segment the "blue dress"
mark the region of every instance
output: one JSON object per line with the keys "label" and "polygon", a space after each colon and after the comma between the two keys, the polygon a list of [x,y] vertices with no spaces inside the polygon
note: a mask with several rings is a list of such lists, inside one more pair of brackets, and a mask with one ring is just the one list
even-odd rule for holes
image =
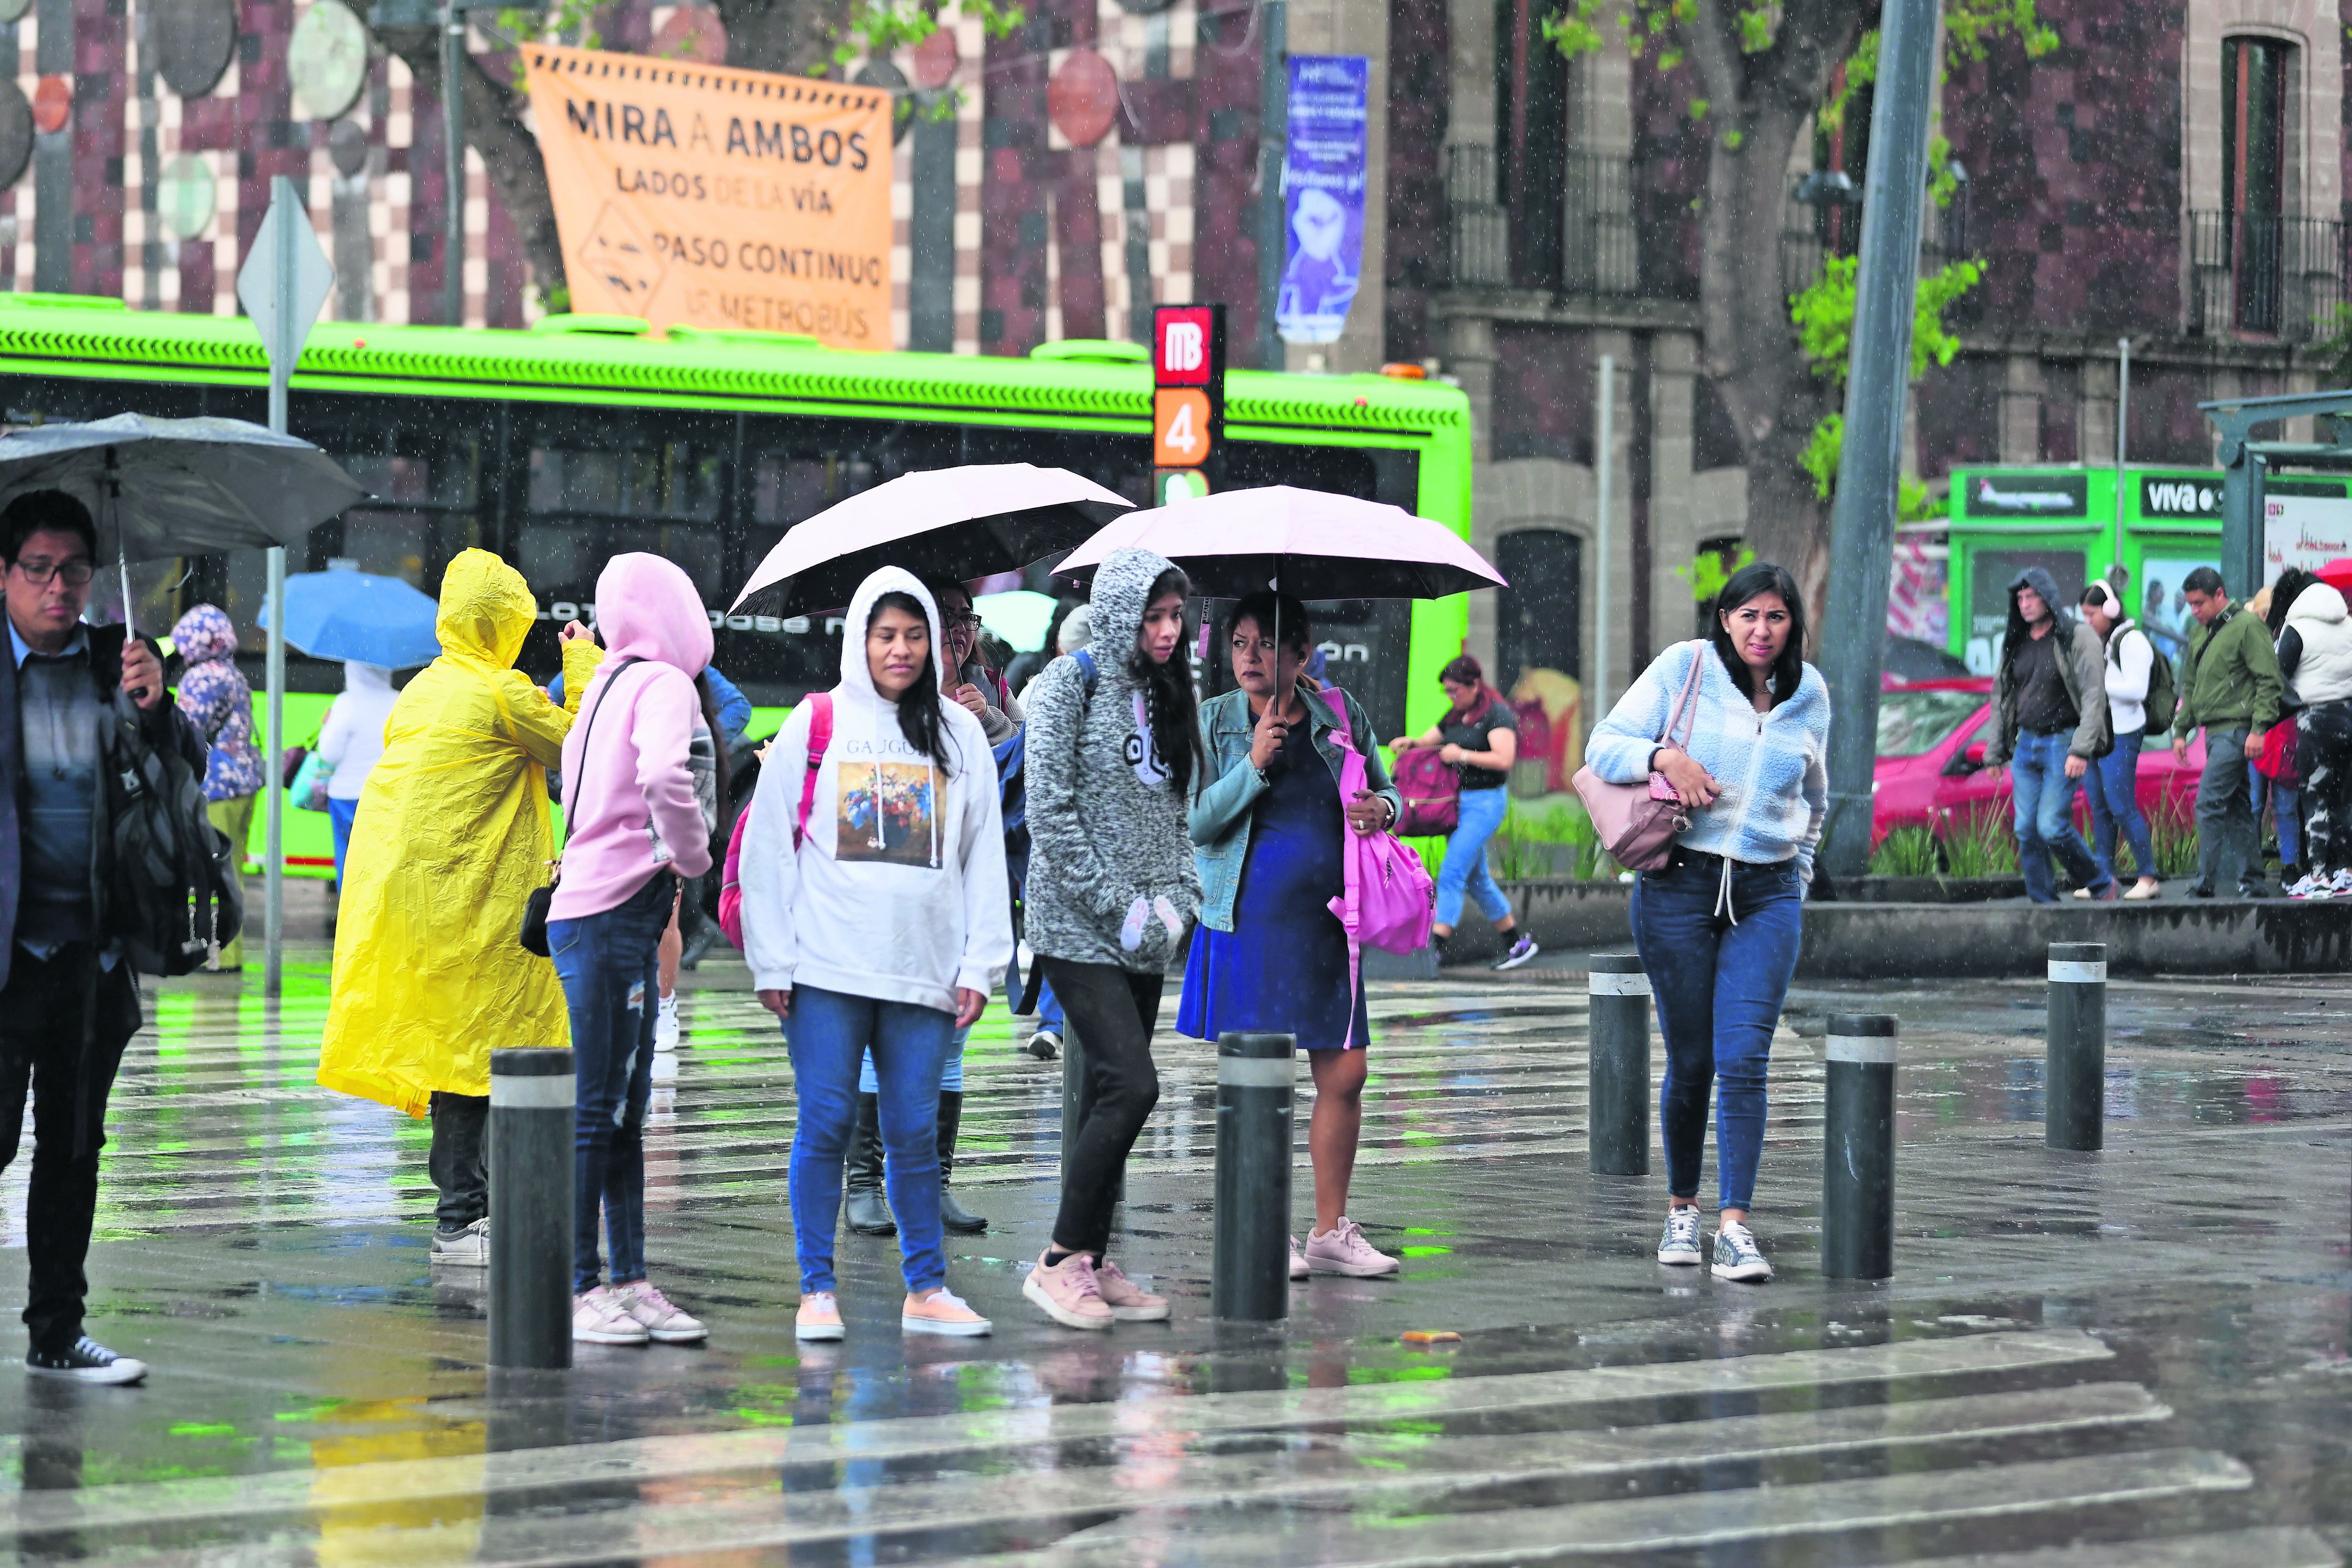
{"label": "blue dress", "polygon": [[1197,927],[1191,946],[1176,1028],[1188,1037],[1213,1039],[1228,1030],[1294,1033],[1302,1050],[1360,1047],[1368,1042],[1365,994],[1360,975],[1351,985],[1345,930],[1328,904],[1344,892],[1343,833],[1347,831],[1338,784],[1303,722],[1289,729],[1269,787],[1254,802],[1249,845],[1235,899],[1234,932]]}

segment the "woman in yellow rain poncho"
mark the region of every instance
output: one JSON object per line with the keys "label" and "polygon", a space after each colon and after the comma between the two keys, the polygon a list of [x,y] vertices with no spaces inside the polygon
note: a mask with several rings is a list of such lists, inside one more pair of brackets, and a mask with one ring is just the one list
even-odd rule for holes
{"label": "woman in yellow rain poncho", "polygon": [[[530,893],[545,883],[553,849],[545,771],[557,764],[573,716],[511,667],[534,620],[535,604],[522,575],[489,552],[467,549],[445,572],[436,629],[444,653],[406,685],[387,721],[384,752],[365,784],[348,857],[319,1082],[433,1121],[431,1174],[438,1191],[435,1258],[486,1264],[488,1190],[484,1150],[492,1048],[569,1045],[566,1000],[551,963],[521,948],[517,936]],[[575,704],[600,654],[592,638],[566,634],[566,693]]]}

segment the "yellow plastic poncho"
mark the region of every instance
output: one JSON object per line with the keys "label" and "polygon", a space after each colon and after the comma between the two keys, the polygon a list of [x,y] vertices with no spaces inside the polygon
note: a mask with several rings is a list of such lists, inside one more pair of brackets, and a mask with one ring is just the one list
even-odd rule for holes
{"label": "yellow plastic poncho", "polygon": [[[516,939],[530,892],[545,883],[553,844],[545,771],[558,764],[572,717],[511,666],[534,619],[535,604],[522,575],[489,552],[469,548],[449,563],[442,587],[436,631],[444,652],[403,689],[386,726],[386,749],[364,785],[347,860],[319,1082],[425,1118],[432,1091],[487,1096],[491,1049],[570,1044],[565,1000],[551,962],[524,951]],[[585,639],[566,646],[566,700],[575,706],[597,652]]]}

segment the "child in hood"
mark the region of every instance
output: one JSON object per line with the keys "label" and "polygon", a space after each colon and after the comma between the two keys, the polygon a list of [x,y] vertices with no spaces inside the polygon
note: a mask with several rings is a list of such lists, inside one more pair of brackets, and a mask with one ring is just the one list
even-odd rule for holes
{"label": "child in hood", "polygon": [[[241,861],[249,838],[256,798],[263,784],[264,761],[255,743],[253,696],[248,683],[235,663],[239,637],[226,612],[212,605],[199,605],[184,614],[173,629],[173,644],[186,667],[178,686],[178,706],[210,749],[204,786],[210,819],[226,835]],[[242,969],[242,935],[222,948],[216,966],[224,972]]]}

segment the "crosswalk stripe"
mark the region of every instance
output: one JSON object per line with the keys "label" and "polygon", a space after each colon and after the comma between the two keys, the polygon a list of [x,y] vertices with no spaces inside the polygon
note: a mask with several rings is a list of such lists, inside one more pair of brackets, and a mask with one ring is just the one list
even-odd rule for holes
{"label": "crosswalk stripe", "polygon": [[2117,1384],[1632,1427],[1460,1438],[1387,1432],[1311,1437],[1307,1445],[1270,1453],[1169,1456],[1153,1443],[1112,1463],[961,1474],[946,1480],[863,1483],[854,1472],[789,1490],[775,1473],[746,1478],[750,1484],[664,1485],[659,1500],[502,1524],[475,1558],[483,1563],[580,1561],[611,1552],[614,1541],[688,1542],[706,1552],[1080,1518],[1108,1511],[1291,1508],[1422,1510],[1477,1487],[1615,1480],[1663,1468],[1807,1459],[1870,1449],[1895,1452],[1934,1443],[2021,1436],[2162,1420],[2170,1413],[2135,1384]]}
{"label": "crosswalk stripe", "polygon": [[2167,1539],[2078,1543],[2024,1551],[1913,1561],[1906,1568],[2209,1568],[2219,1563],[2232,1568],[2342,1568],[2344,1558],[2315,1532],[2304,1527],[2272,1527]]}
{"label": "crosswalk stripe", "polygon": [[940,1568],[1105,1568],[1147,1561],[1164,1568],[1281,1568],[1302,1562],[1361,1568],[1478,1568],[1489,1564],[1531,1565],[1607,1552],[1704,1551],[1767,1541],[1960,1522],[2248,1489],[2252,1472],[2227,1456],[2197,1450],[2167,1449],[1805,1484],[1701,1492],[1372,1522],[1348,1520],[1138,1514],[1070,1537],[1050,1549],[963,1559]]}
{"label": "crosswalk stripe", "polygon": [[[1224,1433],[1420,1422],[1497,1412],[1756,1394],[1774,1390],[1989,1376],[2095,1364],[2114,1352],[2077,1329],[2042,1329],[1895,1342],[1879,1345],[1410,1383],[1212,1394],[1183,1398],[1012,1408],[802,1427],[659,1437],[484,1456],[380,1462],[332,1471],[336,1495],[392,1503],[731,1472],[772,1472],[777,1466],[938,1458],[973,1452],[1092,1441],[1178,1443]],[[328,1473],[298,1468],[256,1475],[17,1493],[0,1534],[65,1529],[89,1530],[307,1512],[318,1504],[313,1481]]]}

